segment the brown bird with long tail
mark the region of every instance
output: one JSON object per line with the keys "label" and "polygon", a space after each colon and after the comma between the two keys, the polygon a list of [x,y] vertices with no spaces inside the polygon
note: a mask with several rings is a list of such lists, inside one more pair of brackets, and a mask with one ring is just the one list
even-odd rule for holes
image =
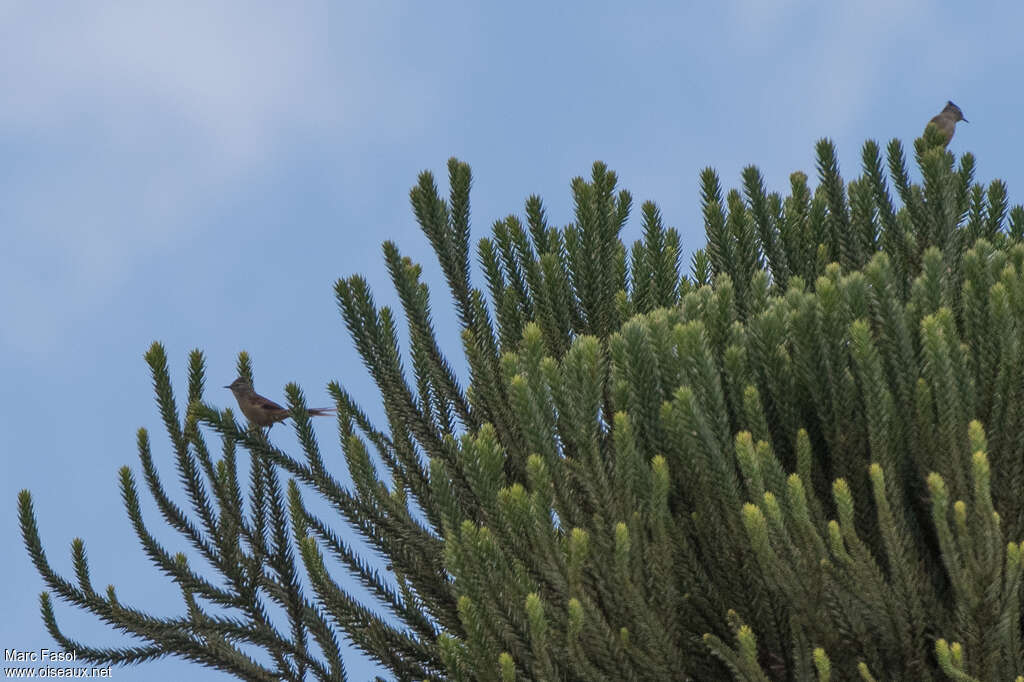
{"label": "brown bird with long tail", "polygon": [[[224,387],[231,390],[235,397],[242,412],[250,422],[260,427],[269,427],[292,416],[292,411],[255,392],[249,380],[243,377],[238,377],[234,382]],[[311,416],[328,416],[336,412],[334,408],[312,408],[307,410]]]}

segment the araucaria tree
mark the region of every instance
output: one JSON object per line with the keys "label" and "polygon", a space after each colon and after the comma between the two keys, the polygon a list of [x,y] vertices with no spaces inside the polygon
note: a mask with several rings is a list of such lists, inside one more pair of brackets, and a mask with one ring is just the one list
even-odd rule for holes
{"label": "araucaria tree", "polygon": [[[42,615],[57,642],[96,662],[135,663],[173,654],[253,680],[345,679],[338,641],[344,636],[400,679],[511,680],[1023,680],[1021,549],[1024,501],[1024,208],[1008,209],[1004,184],[976,185],[971,154],[956,160],[930,132],[914,146],[922,182],[913,184],[900,142],[864,144],[862,176],[845,183],[830,141],[817,143],[819,186],[794,172],[788,197],[768,192],[756,167],[744,170],[742,190],[724,194],[714,170],[700,174],[707,247],[693,255],[690,275],[681,274],[680,238],[650,202],[640,207],[643,237],[628,247],[619,239],[633,203],[604,164],[572,183],[575,219],[563,229],[550,226],[540,199],[528,198],[523,215],[500,219],[470,253],[469,166],[449,161],[450,198],[443,200],[429,172],[411,190],[412,208],[440,263],[458,313],[468,384],[438,343],[421,270],[388,241],[383,253],[403,308],[410,346],[402,351],[394,311],[377,307],[359,275],[337,282],[337,302],[356,346],[381,393],[388,425],[373,425],[342,385],[331,384],[351,487],[324,461],[297,386],[287,387],[302,453],[291,455],[204,401],[204,357],[193,352],[186,400],[175,401],[163,348],[155,343],[146,355],[189,511],[170,502],[143,429],[137,434],[143,479],[168,524],[188,540],[194,557],[170,554],[151,536],[141,515],[135,474],[120,472],[124,503],[145,552],[181,591],[185,608],[177,618],[153,617],[92,586],[82,541],[73,542],[74,580],[56,575],[43,552],[28,492],[20,496],[21,523],[28,552],[52,593],[140,640],[136,648],[94,648],[70,639],[58,629],[49,594],[42,595]],[[338,585],[342,571],[354,575],[376,600],[363,604]],[[384,571],[351,548],[352,533],[390,561]],[[486,286],[471,284],[471,257],[480,263]],[[215,578],[193,569],[196,558],[216,568]],[[237,368],[251,378],[251,361],[243,352]]]}

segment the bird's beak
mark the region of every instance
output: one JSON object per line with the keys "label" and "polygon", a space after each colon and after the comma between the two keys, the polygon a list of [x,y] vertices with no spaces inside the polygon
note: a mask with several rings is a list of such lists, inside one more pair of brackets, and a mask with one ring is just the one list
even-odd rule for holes
{"label": "bird's beak", "polygon": [[969,123],[969,121],[965,118],[960,119],[964,122]]}
{"label": "bird's beak", "polygon": [[230,389],[231,387],[231,385],[226,385],[224,386],[223,387],[223,388],[227,388]]}

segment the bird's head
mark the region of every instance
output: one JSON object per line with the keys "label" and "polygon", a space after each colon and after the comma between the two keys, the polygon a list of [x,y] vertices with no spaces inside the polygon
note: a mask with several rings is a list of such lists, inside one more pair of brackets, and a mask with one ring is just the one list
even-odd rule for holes
{"label": "bird's head", "polygon": [[230,384],[223,387],[230,389],[236,396],[243,393],[250,392],[253,390],[251,382],[247,378],[239,376]]}
{"label": "bird's head", "polygon": [[969,122],[964,116],[960,108],[951,101],[947,101],[947,104],[944,109],[942,113],[948,113],[954,115],[954,120],[958,121]]}

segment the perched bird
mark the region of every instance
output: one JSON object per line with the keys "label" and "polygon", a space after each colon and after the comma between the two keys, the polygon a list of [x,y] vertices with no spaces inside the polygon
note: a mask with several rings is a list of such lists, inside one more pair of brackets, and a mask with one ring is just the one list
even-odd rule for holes
{"label": "perched bird", "polygon": [[[238,377],[234,382],[224,387],[231,390],[235,397],[242,412],[250,422],[260,427],[270,427],[275,423],[286,419],[292,416],[291,410],[283,407],[255,392],[249,380],[243,377]],[[335,408],[315,408],[307,410],[311,416],[327,416],[335,412]]]}
{"label": "perched bird", "polygon": [[956,123],[959,121],[968,122],[959,107],[949,100],[944,109],[930,120],[929,124],[934,124],[944,136],[946,140],[947,145],[954,135]]}

